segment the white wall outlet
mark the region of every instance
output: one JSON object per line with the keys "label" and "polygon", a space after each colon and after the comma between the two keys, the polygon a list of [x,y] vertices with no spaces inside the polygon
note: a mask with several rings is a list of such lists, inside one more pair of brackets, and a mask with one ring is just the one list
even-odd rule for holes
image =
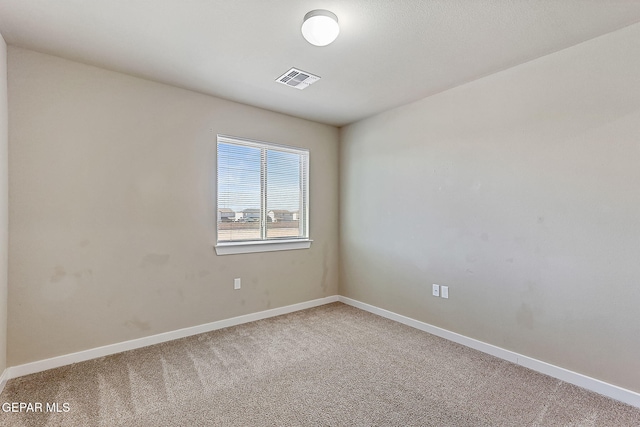
{"label": "white wall outlet", "polygon": [[433,296],[434,296],[438,297],[440,294],[440,286],[436,284],[433,284],[432,287],[432,292]]}
{"label": "white wall outlet", "polygon": [[443,298],[447,299],[449,298],[448,287],[443,285],[440,290],[441,296]]}
{"label": "white wall outlet", "polygon": [[235,278],[234,281],[234,289],[236,290],[241,289],[241,278]]}

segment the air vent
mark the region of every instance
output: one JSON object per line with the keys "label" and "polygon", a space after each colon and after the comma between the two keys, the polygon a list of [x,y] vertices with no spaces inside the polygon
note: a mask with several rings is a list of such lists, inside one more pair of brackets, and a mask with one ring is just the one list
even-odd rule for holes
{"label": "air vent", "polygon": [[295,68],[291,68],[291,69],[284,73],[283,75],[276,79],[276,81],[282,84],[302,90],[314,83],[320,79],[320,77],[304,71]]}

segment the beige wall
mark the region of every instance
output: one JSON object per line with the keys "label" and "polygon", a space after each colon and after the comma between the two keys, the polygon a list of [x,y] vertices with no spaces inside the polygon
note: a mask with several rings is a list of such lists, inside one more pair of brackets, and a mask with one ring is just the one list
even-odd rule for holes
{"label": "beige wall", "polygon": [[[10,366],[336,294],[338,283],[338,129],[29,51],[9,47],[10,150],[10,288],[8,362]],[[311,249],[242,255],[216,256],[212,245],[215,240],[215,150],[217,133],[310,148],[311,237],[314,241]],[[242,290],[233,291],[233,278],[242,277]]]}
{"label": "beige wall", "polygon": [[6,362],[7,336],[7,282],[8,242],[8,126],[7,77],[7,47],[2,36],[0,34],[0,376],[7,366]]}
{"label": "beige wall", "polygon": [[[341,294],[492,344],[640,392],[640,320],[640,28],[639,24],[343,128],[341,132]],[[432,282],[451,286],[448,301],[430,296]]]}

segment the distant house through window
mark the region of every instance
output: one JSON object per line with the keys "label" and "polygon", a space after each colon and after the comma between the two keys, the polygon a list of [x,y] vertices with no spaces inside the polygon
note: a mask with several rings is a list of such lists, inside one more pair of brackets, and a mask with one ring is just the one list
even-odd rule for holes
{"label": "distant house through window", "polygon": [[217,237],[218,245],[227,243],[274,242],[297,240],[308,240],[308,174],[309,150],[226,136],[218,135],[217,144]]}

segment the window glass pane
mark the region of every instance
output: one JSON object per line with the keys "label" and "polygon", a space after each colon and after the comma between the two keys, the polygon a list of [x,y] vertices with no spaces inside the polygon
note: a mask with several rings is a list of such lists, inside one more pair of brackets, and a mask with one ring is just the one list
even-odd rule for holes
{"label": "window glass pane", "polygon": [[261,238],[260,227],[261,187],[261,149],[252,147],[218,142],[218,241],[258,240]]}
{"label": "window glass pane", "polygon": [[218,185],[217,218],[218,242],[278,240],[282,239],[308,239],[308,194],[308,150],[222,136],[218,135],[218,162],[217,169]]}
{"label": "window glass pane", "polygon": [[300,214],[302,207],[301,158],[300,154],[269,149],[266,156],[267,182],[267,205],[266,209],[267,217],[266,232],[268,238],[302,237],[300,223]]}

